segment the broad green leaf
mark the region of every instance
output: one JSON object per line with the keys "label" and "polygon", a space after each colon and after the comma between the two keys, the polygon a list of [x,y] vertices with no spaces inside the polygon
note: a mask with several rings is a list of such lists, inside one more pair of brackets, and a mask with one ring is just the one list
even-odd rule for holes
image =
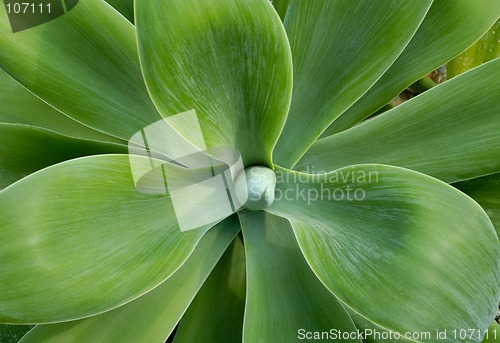
{"label": "broad green leaf", "polygon": [[134,0],[107,0],[105,1],[109,4],[119,12],[128,20],[132,23],[134,23]]}
{"label": "broad green leaf", "polygon": [[246,270],[244,248],[241,240],[238,236],[225,253],[193,301],[180,323],[173,343],[212,342],[223,343],[242,342],[243,317],[245,304],[245,276]]}
{"label": "broad green leaf", "polygon": [[[251,212],[243,211],[239,213],[244,238],[247,264],[247,295],[243,334],[243,342],[293,342],[301,340],[330,341],[330,337],[315,338],[314,333],[329,332],[344,332],[355,333],[356,329],[351,319],[339,301],[324,287],[311,270],[300,250],[289,222],[285,219],[260,211]],[[362,342],[358,339],[344,339],[343,342]]]}
{"label": "broad green leaf", "polygon": [[24,325],[4,325],[0,324],[0,342],[5,343],[17,343],[27,332],[33,328],[32,326]]}
{"label": "broad green leaf", "polygon": [[325,131],[324,136],[330,135],[347,129],[364,119],[383,106],[414,82],[433,70],[441,66],[464,50],[478,39],[497,19],[500,14],[500,2],[496,0],[479,0],[475,1],[465,0],[434,0],[432,5],[427,15],[405,50],[370,90],[352,106],[332,123],[330,127]]}
{"label": "broad green leaf", "polygon": [[292,51],[294,72],[292,101],[288,118],[275,150],[274,157],[277,163],[286,167],[292,167],[308,148],[328,126],[332,121],[356,101],[382,75],[401,52],[409,41],[423,19],[432,1],[426,0],[417,2],[410,0],[386,1],[375,1],[369,0],[347,1],[313,0],[315,1],[293,1],[289,8],[284,24],[288,34]]}
{"label": "broad green leaf", "polygon": [[452,185],[465,193],[478,202],[488,215],[497,231],[497,235],[500,235],[500,173],[496,173],[479,178],[464,181],[452,184]]}
{"label": "broad green leaf", "polygon": [[453,182],[496,172],[500,170],[500,97],[500,83],[498,79],[498,71],[500,67],[500,59],[496,59],[442,84],[408,101],[397,107],[346,131],[318,140],[295,167],[299,170],[312,172],[329,171],[358,163],[383,163],[413,169],[448,182]]}
{"label": "broad green leaf", "polygon": [[491,60],[500,57],[500,20],[496,20],[498,21],[475,43],[460,55],[450,61],[446,64],[447,78],[451,78]]}
{"label": "broad green leaf", "polygon": [[161,119],[149,97],[141,74],[133,25],[103,1],[95,0],[85,0],[78,3],[72,10],[60,17],[42,25],[20,32],[12,33],[4,5],[0,7],[0,67],[8,73],[29,90],[53,107],[70,117],[90,127],[126,140],[142,128]]}
{"label": "broad green leaf", "polygon": [[[286,217],[290,221],[304,256],[317,276],[339,299],[356,312],[385,329],[397,332],[431,332],[467,328],[486,329],[497,310],[500,294],[500,245],[490,220],[479,205],[461,192],[441,181],[411,170],[390,166],[369,164],[348,167],[326,174],[307,174],[277,168],[276,202],[268,210],[274,214]],[[477,339],[455,339],[450,335],[441,342],[477,342]]]}
{"label": "broad green leaf", "polygon": [[[171,201],[168,195],[152,195],[141,193],[135,188],[130,168],[128,155],[100,155],[71,160],[42,170],[0,191],[0,283],[0,322],[11,323],[44,323],[71,320],[93,315],[111,309],[136,298],[161,283],[183,264],[208,228],[204,227],[185,232],[179,230]],[[137,156],[136,162],[143,160],[147,167],[150,159]]]}
{"label": "broad green leaf", "polygon": [[259,164],[271,166],[271,152],[281,131],[289,106],[292,82],[291,56],[287,38],[279,17],[268,0],[175,0],[169,1],[136,0],[136,23],[140,55],[146,82],[152,98],[163,116],[167,116],[193,109],[197,112],[207,148],[220,146],[233,148],[240,151],[245,165]]}
{"label": "broad green leaf", "polygon": [[276,11],[279,15],[282,21],[284,19],[288,9],[291,2],[291,0],[273,0],[271,1]]}
{"label": "broad green leaf", "polygon": [[127,153],[127,146],[112,143],[102,142],[72,138],[47,130],[35,127],[25,125],[0,123],[0,189],[4,188],[10,184],[38,170],[63,161],[83,156],[100,154],[119,153]]}
{"label": "broad green leaf", "polygon": [[72,137],[96,140],[116,142],[123,142],[113,137],[91,129],[71,119],[47,104],[26,89],[4,71],[0,69],[0,102],[2,105],[0,108],[0,123],[13,123],[24,124],[47,129]]}
{"label": "broad green leaf", "polygon": [[135,343],[139,342],[160,343],[164,342],[171,332],[218,260],[239,230],[239,225],[236,216],[225,220],[207,232],[200,241],[191,255],[181,267],[168,279],[154,289],[131,302],[108,312],[88,318],[76,321],[54,324],[38,325],[20,342],[24,343],[70,343],[107,343],[112,342]]}

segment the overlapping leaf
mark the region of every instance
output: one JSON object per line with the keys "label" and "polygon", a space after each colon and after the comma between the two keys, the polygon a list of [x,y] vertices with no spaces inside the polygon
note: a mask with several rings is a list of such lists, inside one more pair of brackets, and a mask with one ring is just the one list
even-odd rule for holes
{"label": "overlapping leaf", "polygon": [[490,218],[497,231],[497,233],[500,237],[500,173],[496,173],[482,177],[453,184],[453,186],[464,192],[478,202],[486,212]]}
{"label": "overlapping leaf", "polygon": [[496,59],[434,88],[411,100],[362,124],[340,133],[318,140],[295,167],[299,170],[307,170],[311,172],[328,171],[359,163],[384,163],[413,169],[448,182],[453,182],[496,172],[500,170],[500,97],[500,84],[497,77],[500,66],[500,59]]}
{"label": "overlapping leaf", "polygon": [[387,103],[407,87],[426,74],[441,66],[464,50],[478,39],[497,19],[500,14],[500,2],[493,0],[470,1],[466,0],[449,1],[445,0],[434,0],[432,5],[424,20],[408,45],[398,58],[370,90],[352,106],[333,122],[323,135],[327,136],[342,131],[351,127],[367,117]]}
{"label": "overlapping leaf", "polygon": [[105,1],[109,4],[123,15],[128,20],[132,23],[134,23],[134,1],[132,0],[107,0]]}
{"label": "overlapping leaf", "polygon": [[282,20],[284,20],[286,14],[289,6],[291,2],[291,0],[272,0],[271,2]]}
{"label": "overlapping leaf", "polygon": [[163,116],[169,116],[192,109],[196,110],[207,147],[220,146],[234,148],[241,153],[245,165],[259,164],[271,166],[271,152],[277,140],[286,117],[290,101],[292,73],[291,57],[287,37],[279,18],[268,0],[177,0],[169,1],[137,0],[136,5],[136,25],[142,66],[146,82],[152,98]]}
{"label": "overlapping leaf", "polygon": [[234,216],[217,225],[212,229],[201,239],[193,253],[179,269],[171,277],[156,288],[130,303],[105,313],[93,317],[71,322],[36,326],[21,342],[49,343],[106,343],[113,342],[134,343],[138,342],[163,343],[175,327],[178,321],[216,263],[239,229],[239,223]]}
{"label": "overlapping leaf", "polygon": [[[288,221],[261,211],[251,212],[244,211],[239,213],[244,238],[247,263],[247,293],[243,337],[243,342],[292,342],[298,339],[311,339],[314,332],[357,332],[351,319],[340,303],[318,280],[303,257]],[[356,335],[351,339],[346,339],[345,342],[360,342]],[[330,337],[323,337],[317,341],[328,341]]]}
{"label": "overlapping leaf", "polygon": [[[476,202],[447,184],[425,175],[402,168],[380,165],[357,165],[326,174],[313,175],[278,169],[277,200],[269,211],[289,219],[305,258],[321,281],[346,304],[364,317],[385,329],[397,332],[431,332],[467,328],[486,329],[495,315],[500,295],[500,246],[493,227],[487,215]],[[444,342],[477,342],[477,339],[467,338],[458,340],[449,334]]]}
{"label": "overlapping leaf", "polygon": [[145,87],[140,69],[133,25],[103,1],[95,0],[81,1],[68,13],[47,23],[24,31],[13,33],[8,20],[5,6],[0,7],[0,67],[32,92],[58,110],[76,120],[98,130],[126,140],[139,130],[161,118],[151,101]]}
{"label": "overlapping leaf", "polygon": [[116,142],[118,143],[123,141],[91,129],[73,120],[51,107],[22,86],[4,71],[0,69],[0,102],[2,105],[0,108],[0,123],[12,123],[23,124],[42,128],[57,132],[71,137],[95,140]]}
{"label": "overlapping leaf", "polygon": [[4,188],[10,184],[38,170],[63,161],[83,156],[99,154],[120,153],[127,153],[127,147],[119,144],[72,138],[43,129],[24,125],[0,123],[0,189]]}
{"label": "overlapping leaf", "polygon": [[183,317],[175,336],[174,343],[209,342],[227,343],[236,342],[241,342],[242,337],[244,308],[245,304],[245,291],[246,271],[244,249],[241,238],[237,237],[218,263]]}
{"label": "overlapping leaf", "polygon": [[292,167],[307,149],[335,118],[350,106],[375,82],[399,55],[414,33],[423,19],[432,1],[374,1],[368,0],[344,1],[316,0],[314,1],[294,1],[290,4],[284,24],[289,38],[292,51],[294,67],[293,93],[291,106],[287,121],[274,153],[275,160],[281,166]]}
{"label": "overlapping leaf", "polygon": [[[2,245],[0,259],[0,321],[10,323],[43,323],[70,320],[97,314],[115,307],[133,299],[155,287],[179,268],[185,261],[208,228],[204,227],[187,232],[180,232],[169,196],[142,194],[135,188],[127,155],[101,155],[76,159],[44,169],[0,191],[0,239]],[[149,160],[144,158],[145,165],[149,165]]]}

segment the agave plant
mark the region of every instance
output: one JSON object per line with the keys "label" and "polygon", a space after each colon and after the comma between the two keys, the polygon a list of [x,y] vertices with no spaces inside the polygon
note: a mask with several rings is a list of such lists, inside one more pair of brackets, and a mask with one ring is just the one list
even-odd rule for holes
{"label": "agave plant", "polygon": [[[113,1],[83,0],[65,14],[45,24],[13,33],[4,7],[0,8],[0,245],[0,322],[12,325],[2,326],[5,341],[24,336],[20,342],[223,342],[280,342],[341,340],[345,342],[480,342],[495,315],[500,298],[499,204],[500,174],[500,59],[496,59],[461,74],[384,113],[365,120],[412,83],[453,58],[477,41],[500,16],[500,2],[493,0],[302,1],[234,0],[162,0]],[[240,153],[246,172],[247,203],[222,221],[181,232],[169,194],[141,194],[134,185],[126,142],[151,123],[195,109],[207,147],[228,147]],[[201,220],[209,214],[195,207],[190,215]]]}

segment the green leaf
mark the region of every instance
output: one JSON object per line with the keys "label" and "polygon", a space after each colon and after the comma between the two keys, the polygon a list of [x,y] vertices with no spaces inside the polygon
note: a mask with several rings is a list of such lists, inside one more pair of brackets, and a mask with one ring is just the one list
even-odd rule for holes
{"label": "green leaf", "polygon": [[461,54],[447,63],[446,66],[447,78],[451,78],[491,60],[500,57],[500,20],[496,20],[498,21],[474,44]]}
{"label": "green leaf", "polygon": [[[153,195],[141,193],[135,188],[130,168],[128,155],[103,155],[80,158],[56,165],[35,173],[0,191],[0,271],[0,322],[11,323],[44,323],[71,320],[97,314],[132,300],[161,283],[183,264],[208,228],[204,227],[186,232],[179,231],[171,201],[168,195]],[[149,167],[150,159],[136,156],[136,164],[142,159],[145,165]]]}
{"label": "green leaf", "polygon": [[452,184],[452,185],[468,195],[479,203],[488,215],[497,231],[497,235],[500,236],[500,173],[496,173],[479,178],[468,180],[461,182]]}
{"label": "green leaf", "polygon": [[0,342],[5,343],[17,343],[27,332],[33,328],[33,326],[21,325],[1,325],[0,323]]}
{"label": "green leaf", "polygon": [[500,131],[500,97],[500,83],[497,76],[500,65],[500,59],[496,59],[434,88],[375,118],[343,132],[318,140],[297,165],[297,170],[307,170],[311,172],[330,171],[346,166],[361,163],[383,163],[413,169],[448,182],[453,182],[500,171],[500,141],[497,136]]}
{"label": "green leaf", "polygon": [[322,136],[331,135],[349,128],[366,118],[391,100],[407,87],[428,73],[444,64],[464,50],[479,38],[493,24],[500,14],[500,3],[496,0],[480,0],[476,1],[462,0],[449,1],[445,0],[434,0],[432,5],[427,15],[405,50],[370,90],[352,106],[332,123]]}
{"label": "green leaf", "polygon": [[70,117],[90,127],[126,140],[142,128],[161,119],[150,99],[143,80],[139,63],[134,26],[103,1],[95,0],[85,0],[78,3],[71,11],[60,17],[42,25],[20,32],[12,33],[4,6],[0,6],[0,68],[7,72],[29,90],[53,107]]}
{"label": "green leaf", "polygon": [[291,2],[291,0],[273,0],[271,1],[276,11],[279,15],[282,21],[283,20],[284,20],[286,14]]}
{"label": "green leaf", "polygon": [[83,156],[99,154],[114,153],[127,153],[127,146],[117,144],[78,139],[72,138],[43,129],[24,125],[0,123],[0,189],[4,188],[14,182],[38,170],[63,161]]}
{"label": "green leaf", "polygon": [[488,331],[484,338],[483,343],[496,343],[500,337],[500,324],[496,323],[498,322],[493,322],[488,329]]}
{"label": "green leaf", "polygon": [[245,304],[245,286],[246,276],[244,248],[241,239],[237,236],[230,247],[225,253],[193,301],[180,323],[176,333],[174,343],[211,342],[223,343],[242,342],[243,317]]}
{"label": "green leaf", "polygon": [[292,167],[308,148],[328,126],[332,121],[356,101],[362,94],[368,90],[400,54],[420,24],[432,1],[428,0],[415,2],[410,0],[394,1],[375,1],[369,0],[347,1],[314,0],[316,1],[295,1],[291,3],[284,24],[288,34],[292,51],[294,72],[292,101],[287,121],[273,156],[277,163],[286,167]]}
{"label": "green leaf", "polygon": [[119,12],[129,21],[134,24],[134,0],[107,0],[105,1],[109,4]]}
{"label": "green leaf", "polygon": [[155,103],[163,116],[169,116],[192,109],[196,110],[207,148],[220,146],[233,148],[240,151],[245,165],[259,164],[271,166],[271,153],[283,126],[290,101],[292,77],[291,55],[285,31],[277,14],[268,0],[178,0],[168,1],[136,0],[136,22],[141,60],[147,86]]}
{"label": "green leaf", "polygon": [[108,312],[88,318],[76,321],[56,324],[38,325],[20,342],[25,343],[50,343],[87,343],[132,342],[163,343],[171,332],[218,260],[239,230],[239,224],[235,216],[223,221],[205,234],[190,257],[186,261],[172,276],[156,288],[129,303]]}
{"label": "green leaf", "polygon": [[[348,312],[352,319],[355,323],[359,331],[363,333],[363,342],[366,343],[414,343],[416,337],[413,337],[413,339],[406,339],[403,337],[394,337],[395,333],[387,330],[372,322],[368,320],[356,312],[348,308],[347,307]],[[382,339],[382,337],[387,337],[387,339]],[[433,339],[433,336],[429,337]]]}
{"label": "green leaf", "polygon": [[96,140],[115,142],[119,143],[123,141],[89,128],[73,120],[51,107],[22,86],[5,72],[0,69],[0,103],[3,105],[0,108],[0,123],[14,123],[30,125],[47,129],[72,137]]}
{"label": "green leaf", "polygon": [[[289,222],[285,219],[260,211],[250,212],[242,210],[239,214],[244,239],[247,263],[247,301],[245,311],[243,342],[293,342],[304,339],[315,339],[315,333],[322,335],[320,341],[330,341],[330,336],[326,337],[320,333],[336,331],[355,333],[356,329],[349,316],[341,304],[321,283],[310,269],[300,250]],[[343,340],[343,342],[362,342],[356,338]]]}
{"label": "green leaf", "polygon": [[[274,214],[286,217],[290,221],[304,256],[320,280],[341,300],[354,311],[383,328],[396,332],[431,332],[467,328],[486,330],[496,312],[500,295],[500,246],[492,225],[486,214],[476,202],[451,186],[429,176],[401,168],[374,164],[350,166],[327,174],[306,174],[277,168],[276,202],[268,210]],[[442,342],[478,342],[472,339],[455,339],[450,335]]]}

